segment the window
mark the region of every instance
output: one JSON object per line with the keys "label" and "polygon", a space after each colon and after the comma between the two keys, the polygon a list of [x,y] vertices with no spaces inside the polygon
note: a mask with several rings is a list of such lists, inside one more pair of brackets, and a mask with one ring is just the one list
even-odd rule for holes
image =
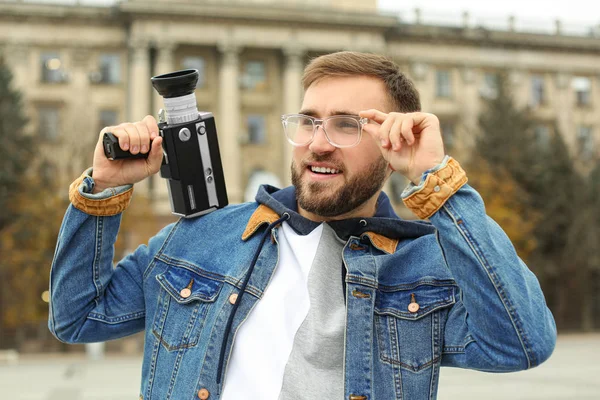
{"label": "window", "polygon": [[450,98],[452,95],[451,74],[449,70],[436,70],[436,93],[437,97]]}
{"label": "window", "polygon": [[41,78],[42,82],[51,83],[59,83],[65,81],[66,76],[62,69],[62,63],[58,54],[59,53],[42,53],[40,57],[41,71]]}
{"label": "window", "polygon": [[531,79],[531,106],[535,107],[539,106],[545,103],[546,99],[545,98],[545,81],[543,76],[539,75],[534,75]]}
{"label": "window", "polygon": [[99,132],[104,128],[110,126],[114,126],[118,124],[118,112],[114,110],[101,110],[99,114],[98,131]]}
{"label": "window", "polygon": [[206,83],[206,65],[205,58],[200,56],[185,56],[182,61],[182,67],[185,69],[194,69],[198,70],[199,74],[198,82],[197,83],[196,88],[201,88],[205,87]]}
{"label": "window", "polygon": [[111,84],[115,84],[121,82],[121,69],[120,54],[110,54],[100,54],[100,83]]}
{"label": "window", "polygon": [[455,144],[455,127],[453,123],[449,122],[441,122],[440,127],[442,135],[443,142],[446,150],[450,150],[454,148]]}
{"label": "window", "polygon": [[266,121],[264,115],[249,115],[246,119],[246,123],[248,135],[248,143],[255,144],[262,144],[266,142]]}
{"label": "window", "polygon": [[244,68],[242,78],[242,88],[250,90],[264,90],[266,87],[266,64],[262,61],[249,61],[244,64]]}
{"label": "window", "polygon": [[534,125],[533,131],[534,135],[534,139],[538,146],[544,149],[549,149],[550,145],[550,128],[546,125],[542,124]]}
{"label": "window", "polygon": [[575,77],[572,82],[572,87],[575,92],[576,96],[576,102],[577,106],[589,106],[591,102],[591,79],[586,77]]}
{"label": "window", "polygon": [[577,133],[578,151],[581,159],[588,161],[594,157],[595,150],[594,139],[592,133],[592,126],[581,125],[577,127]]}
{"label": "window", "polygon": [[495,99],[498,95],[498,91],[499,77],[497,73],[485,72],[483,78],[483,83],[480,92],[481,96],[488,99]]}
{"label": "window", "polygon": [[40,138],[52,141],[57,140],[59,136],[60,128],[60,114],[59,116],[60,108],[53,106],[43,106],[38,108],[38,134]]}

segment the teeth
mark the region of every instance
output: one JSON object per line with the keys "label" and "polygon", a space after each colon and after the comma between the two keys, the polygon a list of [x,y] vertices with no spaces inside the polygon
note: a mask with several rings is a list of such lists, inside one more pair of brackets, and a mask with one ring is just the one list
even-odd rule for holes
{"label": "teeth", "polygon": [[321,173],[325,173],[334,174],[339,173],[339,170],[330,168],[323,167],[319,167],[311,166],[311,171],[314,172]]}

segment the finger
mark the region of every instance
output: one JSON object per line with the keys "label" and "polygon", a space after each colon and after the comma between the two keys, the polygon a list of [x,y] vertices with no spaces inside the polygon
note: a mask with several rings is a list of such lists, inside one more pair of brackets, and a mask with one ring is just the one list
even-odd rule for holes
{"label": "finger", "polygon": [[390,136],[389,138],[391,128],[395,120],[394,116],[388,116],[388,117],[381,125],[379,129],[379,134],[380,142],[382,147],[387,148],[391,147]]}
{"label": "finger", "polygon": [[369,109],[371,110],[367,110],[359,112],[359,116],[362,118],[367,118],[372,120],[380,124],[384,122],[388,116],[388,114],[387,114],[375,109]]}
{"label": "finger", "polygon": [[396,151],[400,150],[401,146],[401,137],[402,139],[401,133],[402,125],[403,127],[404,118],[396,118],[390,130],[389,139],[393,150]]}
{"label": "finger", "polygon": [[121,125],[122,129],[124,129],[129,137],[130,151],[131,154],[137,154],[140,152],[140,148],[141,142],[140,135],[137,129],[133,123],[126,123]]}
{"label": "finger", "polygon": [[401,132],[402,137],[406,140],[407,144],[410,145],[414,144],[415,140],[415,138],[413,132],[414,122],[413,118],[410,117],[405,119],[402,125]]}
{"label": "finger", "polygon": [[150,170],[152,174],[158,172],[162,163],[163,153],[162,147],[162,143],[163,137],[157,136],[152,142],[150,152],[147,160]]}
{"label": "finger", "polygon": [[152,140],[156,137],[158,136],[158,132],[159,130],[157,122],[155,118],[151,115],[147,115],[147,116],[143,118],[142,122],[146,125],[146,128],[149,133],[150,140]]}
{"label": "finger", "polygon": [[140,152],[144,154],[148,152],[150,149],[150,134],[148,131],[146,124],[141,121],[134,124],[140,136]]}
{"label": "finger", "polygon": [[130,145],[129,138],[125,130],[119,126],[109,127],[104,128],[101,132],[101,141],[105,132],[112,133],[118,140],[120,148],[125,151],[129,150]]}

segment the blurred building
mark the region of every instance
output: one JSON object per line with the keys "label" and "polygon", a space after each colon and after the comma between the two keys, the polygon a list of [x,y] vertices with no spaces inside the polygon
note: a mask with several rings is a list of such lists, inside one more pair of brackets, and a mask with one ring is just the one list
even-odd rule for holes
{"label": "blurred building", "polygon": [[[156,115],[163,102],[150,85],[149,76],[184,68],[196,68],[201,72],[196,93],[199,109],[212,111],[216,118],[230,201],[241,202],[249,182],[253,185],[260,179],[289,184],[290,148],[281,131],[280,114],[299,111],[302,96],[301,79],[303,67],[311,57],[343,49],[382,53],[392,57],[415,82],[422,96],[423,109],[439,116],[449,154],[467,158],[476,132],[481,99],[495,95],[495,84],[499,72],[508,72],[519,105],[529,107],[539,122],[535,131],[540,140],[548,140],[556,125],[574,153],[583,163],[597,156],[600,137],[600,33],[597,29],[577,36],[564,33],[559,22],[551,35],[518,31],[510,20],[505,29],[488,29],[471,25],[467,14],[460,26],[438,26],[424,23],[418,18],[409,25],[393,15],[378,13],[376,0],[176,0],[131,0],[104,7],[0,0],[0,49],[14,73],[16,87],[24,93],[30,133],[37,136],[52,163],[49,174],[71,181],[91,164],[94,144],[102,127],[143,118],[147,114]],[[150,196],[158,214],[166,216],[170,214],[165,183],[157,176],[137,188]],[[403,214],[398,197],[406,182],[396,176],[387,189]]]}

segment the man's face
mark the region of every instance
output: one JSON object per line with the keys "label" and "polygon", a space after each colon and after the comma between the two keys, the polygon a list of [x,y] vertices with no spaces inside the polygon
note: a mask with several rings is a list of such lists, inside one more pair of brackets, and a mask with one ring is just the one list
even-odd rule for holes
{"label": "man's face", "polygon": [[[355,147],[339,149],[327,141],[323,129],[319,127],[312,142],[308,146],[294,147],[292,166],[292,182],[296,188],[298,204],[300,208],[322,217],[331,217],[342,216],[358,208],[377,194],[384,184],[388,170],[387,163],[383,158],[378,146],[369,134],[364,131],[360,143]],[[376,109],[387,112],[389,107],[387,93],[383,82],[373,77],[354,76],[352,77],[332,77],[321,80],[311,85],[305,92],[301,113],[318,118],[324,118],[334,115],[357,115],[361,110]],[[314,171],[315,167],[328,168],[336,171],[333,173],[322,173]]]}

